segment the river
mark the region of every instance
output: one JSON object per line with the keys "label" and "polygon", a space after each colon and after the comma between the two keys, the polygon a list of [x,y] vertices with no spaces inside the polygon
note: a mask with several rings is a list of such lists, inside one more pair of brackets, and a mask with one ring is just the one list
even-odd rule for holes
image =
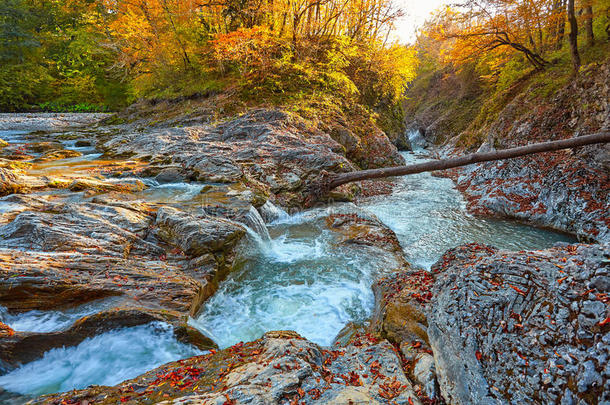
{"label": "river", "polygon": [[[397,234],[407,259],[413,266],[428,269],[446,250],[463,243],[476,242],[512,250],[543,249],[559,242],[574,242],[573,237],[507,220],[486,219],[469,215],[465,202],[451,180],[424,173],[400,178],[392,194],[370,198],[359,203],[359,207],[349,204],[340,204],[289,215],[268,203],[266,209],[274,214],[266,225],[257,211],[252,209],[245,224],[249,230],[247,240],[242,243],[237,267],[190,323],[212,338],[223,348],[239,342],[254,340],[269,330],[294,330],[314,342],[326,346],[331,344],[339,331],[349,322],[363,323],[370,316],[374,305],[372,283],[394,265],[393,260],[361,246],[340,244],[338,234],[328,229],[324,219],[331,214],[357,211],[376,216]],[[91,384],[111,385],[136,376],[166,362],[201,353],[196,348],[177,342],[165,324],[151,324],[111,331],[86,340],[76,347],[52,349],[42,358],[0,376],[0,387],[13,392],[35,395],[85,387]],[[74,320],[92,313],[110,303],[100,302],[65,312],[34,311],[17,315],[0,312],[0,320],[21,331],[49,332],[66,329]],[[174,183],[161,185],[143,178],[150,187],[135,197],[159,204],[176,204],[197,209],[203,184]],[[92,148],[80,149],[84,156],[35,166],[31,171],[67,170],[71,171],[88,170],[100,157]],[[0,131],[0,137],[14,144],[27,142],[25,131]],[[422,154],[402,153],[409,164],[426,160]],[[11,211],[10,203],[0,199],[0,212]],[[66,140],[64,146],[74,148],[72,141]]]}

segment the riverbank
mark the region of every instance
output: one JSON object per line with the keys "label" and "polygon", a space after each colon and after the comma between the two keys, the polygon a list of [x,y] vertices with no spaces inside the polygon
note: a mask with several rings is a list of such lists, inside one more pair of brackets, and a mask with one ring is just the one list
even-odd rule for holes
{"label": "riverbank", "polygon": [[[455,393],[450,387],[457,381],[451,370],[474,360],[447,358],[429,335],[431,316],[441,311],[444,295],[471,289],[467,283],[449,284],[443,278],[457,279],[473,265],[460,258],[480,255],[481,269],[496,266],[501,270],[507,255],[526,270],[545,268],[546,275],[528,290],[530,281],[512,280],[510,274],[495,291],[510,308],[538,306],[540,297],[553,297],[569,261],[569,275],[583,269],[599,278],[583,305],[569,310],[586,318],[578,332],[591,334],[589,342],[566,342],[566,351],[587,348],[582,360],[596,362],[606,349],[604,311],[596,303],[605,293],[604,246],[551,247],[558,241],[574,242],[568,237],[517,224],[468,216],[465,202],[449,181],[424,174],[396,180],[391,194],[358,197],[358,205],[341,203],[359,192],[352,187],[334,195],[332,205],[286,213],[303,205],[307,183],[324,171],[353,171],[357,165],[346,157],[346,148],[321,130],[312,130],[300,119],[280,111],[258,110],[220,124],[191,122],[189,126],[125,123],[39,132],[7,131],[0,136],[9,142],[3,151],[5,196],[0,199],[1,270],[0,303],[4,308],[0,387],[13,392],[0,394],[20,404],[38,395],[86,387],[91,384],[107,385],[33,400],[37,403],[135,403],[164,401],[202,403],[257,400],[283,404],[295,400],[310,403],[433,403],[441,398],[471,398],[486,387],[480,379],[467,382],[472,391]],[[599,384],[606,384],[604,371],[594,364],[595,374],[588,368],[574,370],[586,392],[600,393]],[[466,248],[464,256],[446,256],[428,270],[447,249],[472,240],[514,250],[549,250],[512,253],[486,247]],[[491,371],[483,377],[506,383],[509,378],[491,362],[480,366]],[[517,329],[511,341],[518,348],[532,344]],[[586,291],[588,281],[575,277],[569,288]],[[394,153],[391,161],[418,160],[424,157]],[[120,356],[102,359],[99,348],[107,346]],[[546,356],[554,347],[541,342],[536,355]],[[551,381],[550,385],[565,394],[565,384]],[[486,322],[482,311],[468,322]],[[535,323],[538,331],[556,327]],[[532,256],[541,257],[542,264],[531,264]],[[541,373],[539,363],[534,363],[531,373]],[[300,333],[269,331],[290,328]],[[486,275],[467,281],[479,284]],[[435,271],[447,261],[447,269]]]}
{"label": "riverbank", "polygon": [[[444,80],[434,80],[428,83],[430,94],[418,101],[422,104],[409,115],[411,134],[418,134],[427,144],[442,145],[444,154],[458,155],[477,150],[503,149],[530,143],[568,138],[610,130],[610,61],[592,63],[567,82],[560,82],[546,93],[540,93],[542,84],[538,81],[547,77],[542,73],[527,76],[486,104],[469,102],[457,103],[447,110],[421,107],[439,100],[438,91],[458,79],[450,75]],[[471,166],[439,174],[451,176],[467,198],[471,213],[509,217],[575,234],[584,240],[608,242],[610,237],[610,219],[607,212],[610,201],[610,145],[604,144],[575,149]],[[474,106],[481,109],[476,121],[472,115],[456,131],[450,128],[454,118],[478,111]]]}

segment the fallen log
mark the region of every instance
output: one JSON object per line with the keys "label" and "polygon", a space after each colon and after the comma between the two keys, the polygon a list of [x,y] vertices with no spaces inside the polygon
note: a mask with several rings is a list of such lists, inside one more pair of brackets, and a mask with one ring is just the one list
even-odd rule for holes
{"label": "fallen log", "polygon": [[312,185],[312,197],[317,200],[326,195],[334,188],[351,182],[420,173],[454,168],[482,162],[509,159],[534,154],[573,148],[589,145],[610,142],[610,131],[604,131],[599,133],[561,140],[533,144],[507,149],[488,152],[475,153],[460,157],[430,161],[411,165],[367,170],[336,174],[324,173],[316,183]]}

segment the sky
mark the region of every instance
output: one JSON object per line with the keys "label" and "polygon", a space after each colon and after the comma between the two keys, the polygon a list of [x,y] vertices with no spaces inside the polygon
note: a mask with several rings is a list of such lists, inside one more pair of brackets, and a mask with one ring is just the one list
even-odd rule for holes
{"label": "sky", "polygon": [[416,30],[421,26],[431,13],[442,5],[448,2],[444,0],[426,0],[422,1],[414,0],[395,0],[397,5],[401,7],[405,13],[405,16],[396,23],[397,29],[395,34],[398,40],[402,43],[414,43]]}

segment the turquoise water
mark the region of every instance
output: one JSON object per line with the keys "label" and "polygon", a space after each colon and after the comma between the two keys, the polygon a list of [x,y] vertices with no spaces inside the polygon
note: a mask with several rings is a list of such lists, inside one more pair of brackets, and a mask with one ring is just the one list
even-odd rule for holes
{"label": "turquoise water", "polygon": [[[484,218],[471,215],[466,210],[466,202],[450,179],[433,177],[429,172],[401,177],[398,181],[398,185],[391,195],[371,198],[362,206],[373,213],[397,234],[407,258],[413,265],[428,268],[447,250],[461,244],[473,242],[489,244],[498,248],[518,251],[540,249],[550,247],[557,242],[577,242],[572,236],[526,225],[513,221]],[[407,164],[425,161],[425,157],[411,153],[403,153]]]}
{"label": "turquoise water", "polygon": [[[486,243],[502,248],[516,250],[546,248],[560,241],[574,242],[569,236],[512,222],[473,217],[466,212],[465,201],[449,179],[435,178],[427,173],[400,178],[394,194],[367,199],[358,207],[346,204],[289,215],[268,203],[263,213],[268,223],[252,208],[244,222],[249,231],[247,240],[240,247],[239,265],[190,323],[211,337],[222,347],[259,338],[265,331],[290,329],[321,345],[330,345],[337,334],[348,322],[366,320],[373,310],[374,299],[371,287],[375,279],[397,266],[393,258],[378,248],[340,243],[342,236],[328,229],[324,218],[333,213],[360,212],[365,215],[374,215],[396,232],[408,260],[415,265],[428,269],[446,250],[463,243],[473,242]],[[52,349],[41,358],[0,377],[0,387],[12,392],[35,395],[85,387],[91,384],[112,385],[136,376],[167,362],[198,354],[198,350],[176,341],[169,326],[160,323],[111,331],[84,341],[77,347]],[[87,306],[66,312],[36,311],[13,316],[0,309],[0,318],[21,331],[48,332],[66,329],[76,320],[99,309]],[[201,209],[202,184],[179,183],[163,184],[148,181],[149,188],[136,197],[160,204],[178,204],[183,209]],[[0,134],[12,143],[24,142],[25,131]],[[406,162],[421,161],[424,157],[405,153]],[[0,201],[0,211],[13,209],[9,202]],[[86,160],[91,154],[74,160]]]}
{"label": "turquoise water", "polygon": [[[329,345],[340,330],[350,321],[364,321],[370,316],[374,303],[371,288],[374,279],[392,266],[376,252],[372,252],[358,245],[336,246],[336,236],[320,223],[320,218],[333,212],[332,208],[287,216],[268,225],[269,236],[265,238],[259,224],[251,235],[253,243],[240,268],[223,283],[218,293],[208,301],[201,313],[191,323],[213,338],[223,347],[260,337],[265,331],[287,329],[295,330],[307,338],[321,345]],[[548,248],[557,242],[575,242],[570,236],[521,224],[513,221],[478,218],[467,213],[465,201],[450,179],[437,178],[425,173],[400,178],[393,194],[371,198],[360,205],[363,209],[374,214],[397,234],[407,258],[414,266],[429,268],[447,250],[464,243],[476,242],[490,244],[502,249],[519,250]],[[404,156],[408,163],[425,160],[422,156],[406,152]],[[349,211],[349,205],[342,208]]]}

